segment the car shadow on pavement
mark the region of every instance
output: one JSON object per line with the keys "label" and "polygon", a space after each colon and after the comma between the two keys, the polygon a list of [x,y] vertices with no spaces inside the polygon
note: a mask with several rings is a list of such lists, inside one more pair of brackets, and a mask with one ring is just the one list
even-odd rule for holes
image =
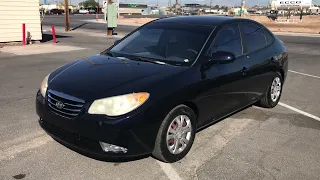
{"label": "car shadow on pavement", "polygon": [[[53,40],[53,38],[52,34],[47,34],[43,33],[42,36],[41,44],[42,43],[48,42]],[[71,36],[57,35],[56,34],[57,44],[59,41],[59,39],[66,38],[73,38]]]}

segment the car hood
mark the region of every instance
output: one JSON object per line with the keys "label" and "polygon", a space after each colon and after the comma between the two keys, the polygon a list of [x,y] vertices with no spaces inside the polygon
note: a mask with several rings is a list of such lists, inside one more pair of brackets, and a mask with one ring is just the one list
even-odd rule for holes
{"label": "car hood", "polygon": [[154,76],[158,76],[169,75],[167,74],[178,72],[185,68],[167,65],[156,64],[147,62],[136,61],[124,58],[118,58],[102,55],[96,55],[81,59],[57,69],[50,75],[48,83],[48,89],[50,89],[83,99],[89,101],[103,97],[108,97],[108,91],[115,88],[120,88],[125,85],[130,83],[134,86],[138,86],[145,87],[145,84],[138,83],[140,79],[151,78]]}

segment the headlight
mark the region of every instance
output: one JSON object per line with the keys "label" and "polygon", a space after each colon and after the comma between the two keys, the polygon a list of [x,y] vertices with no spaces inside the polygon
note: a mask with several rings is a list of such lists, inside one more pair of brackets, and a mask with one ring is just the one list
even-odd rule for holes
{"label": "headlight", "polygon": [[137,108],[145,102],[149,97],[149,93],[143,92],[139,92],[141,93],[135,93],[117,96],[102,99],[96,100],[93,102],[88,111],[89,114],[101,114],[109,116],[117,116],[125,114],[132,111]]}
{"label": "headlight", "polygon": [[43,97],[45,97],[46,91],[47,91],[48,83],[48,79],[50,74],[46,76],[43,80],[41,84],[40,91]]}

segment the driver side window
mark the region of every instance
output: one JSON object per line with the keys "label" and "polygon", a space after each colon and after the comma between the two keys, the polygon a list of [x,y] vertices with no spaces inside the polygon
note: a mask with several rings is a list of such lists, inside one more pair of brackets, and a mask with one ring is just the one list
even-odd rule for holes
{"label": "driver side window", "polygon": [[240,35],[240,31],[238,25],[236,24],[231,24],[233,25],[228,25],[220,29],[210,48],[208,52],[208,55],[209,57],[214,53],[218,51],[224,51],[233,53],[235,56],[236,57],[241,56],[243,51],[242,47],[242,43]]}

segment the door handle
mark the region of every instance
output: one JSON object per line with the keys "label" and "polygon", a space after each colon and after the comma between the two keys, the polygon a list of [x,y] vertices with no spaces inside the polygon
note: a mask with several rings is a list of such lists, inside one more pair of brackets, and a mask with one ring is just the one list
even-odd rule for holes
{"label": "door handle", "polygon": [[243,67],[241,71],[242,75],[245,75],[247,73],[248,69],[247,67]]}
{"label": "door handle", "polygon": [[271,60],[269,61],[274,62],[275,61],[275,57],[271,57]]}
{"label": "door handle", "polygon": [[272,56],[270,60],[271,62],[272,63],[273,63],[279,60],[279,57],[277,56],[273,56],[273,58]]}

